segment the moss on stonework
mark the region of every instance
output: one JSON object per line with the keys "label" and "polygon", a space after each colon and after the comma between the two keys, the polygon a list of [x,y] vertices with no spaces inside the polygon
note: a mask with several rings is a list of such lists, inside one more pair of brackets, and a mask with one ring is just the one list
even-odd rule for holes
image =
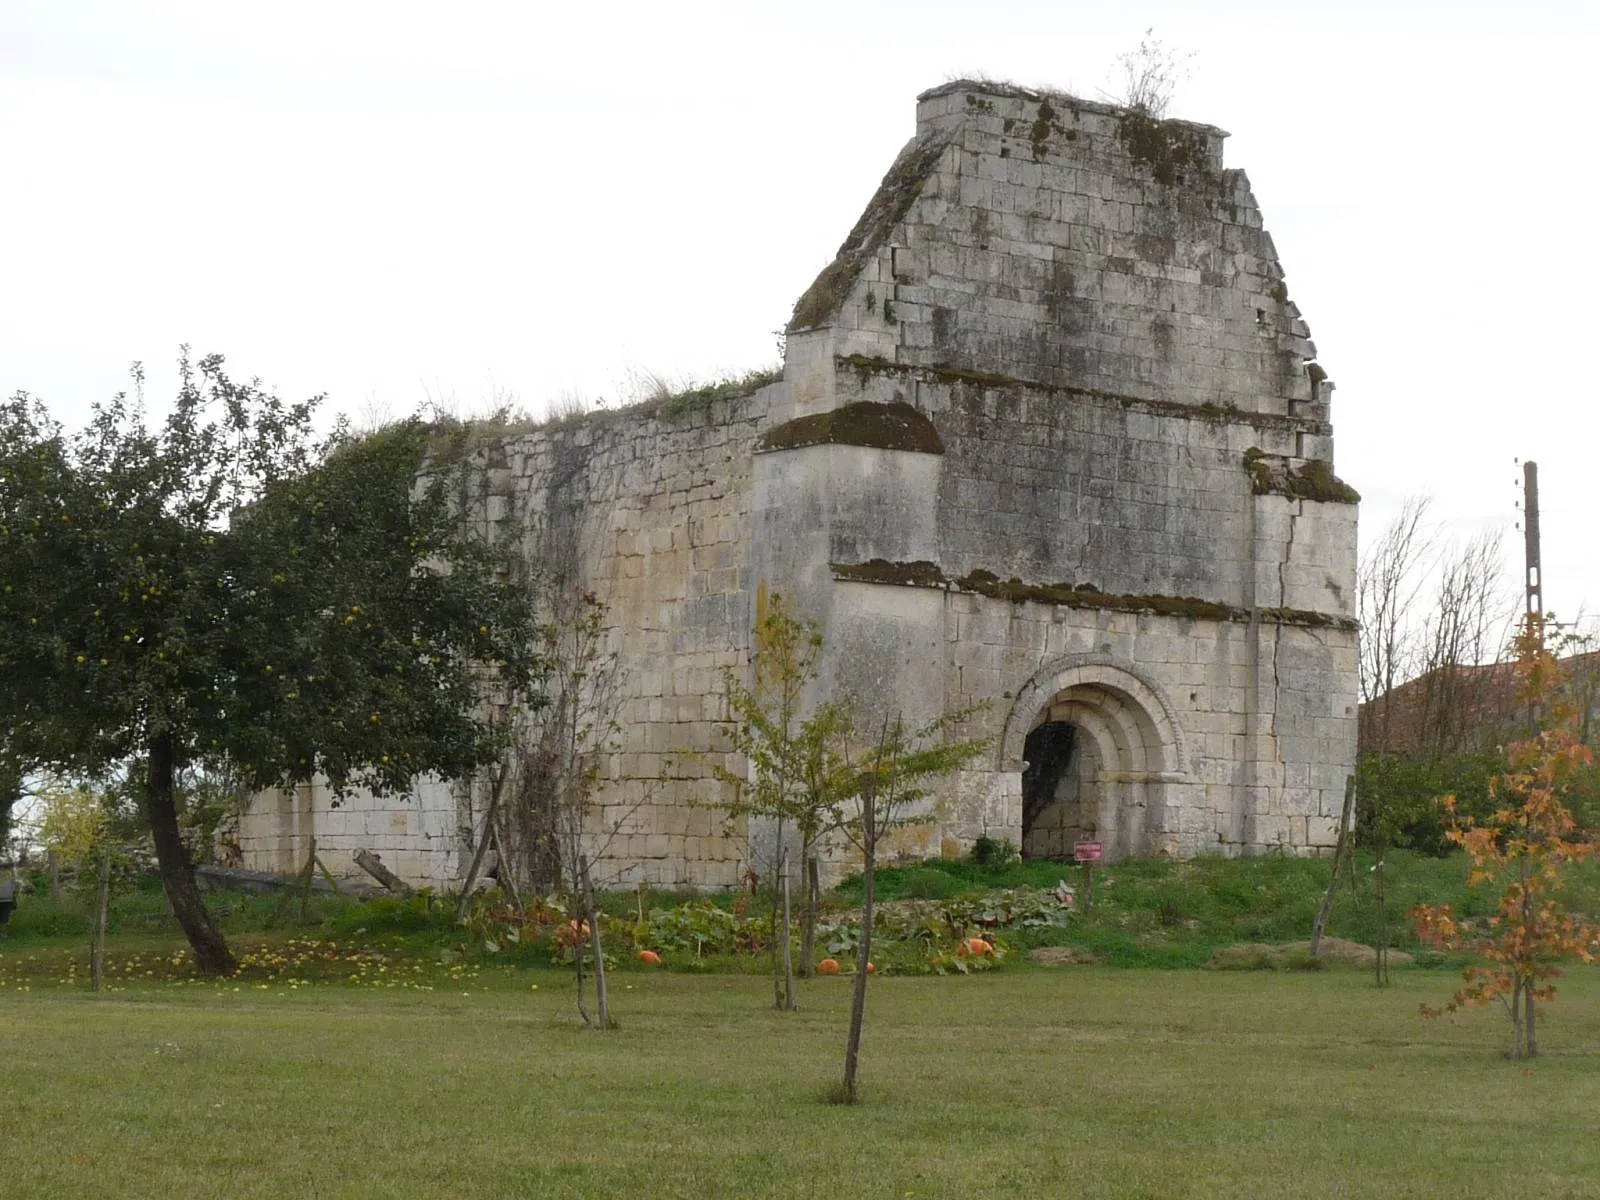
{"label": "moss on stonework", "polygon": [[[798,301],[786,331],[793,333],[822,326],[834,318],[864,268],[906,214],[932,172],[950,139],[949,131],[935,131],[919,139],[896,160],[833,261],[820,274]],[[886,300],[884,307],[886,319],[891,308]]]}
{"label": "moss on stonework", "polygon": [[1036,118],[1031,129],[1030,138],[1034,162],[1044,159],[1055,111],[1048,99],[1040,101]]}
{"label": "moss on stonework", "polygon": [[886,404],[862,400],[837,409],[793,419],[770,430],[760,440],[758,448],[763,451],[789,449],[826,444],[860,446],[935,454],[944,454],[944,446],[931,420],[911,405],[901,402]]}
{"label": "moss on stonework", "polygon": [[959,579],[949,579],[935,564],[926,561],[900,562],[875,559],[859,564],[830,563],[835,579],[848,582],[941,588],[974,593],[1018,604],[1035,603],[1074,608],[1244,623],[1258,618],[1273,624],[1354,630],[1357,623],[1350,618],[1308,610],[1273,608],[1253,613],[1250,609],[1192,597],[1152,594],[1117,594],[1104,592],[1092,584],[1028,584],[1014,577],[1005,581],[986,569],[975,569]]}
{"label": "moss on stonework", "polygon": [[1335,475],[1330,465],[1322,460],[1309,460],[1299,467],[1292,466],[1286,457],[1267,453],[1252,446],[1243,455],[1243,466],[1250,479],[1252,493],[1258,495],[1276,494],[1293,499],[1332,503],[1357,504],[1360,500],[1360,493]]}
{"label": "moss on stonework", "polygon": [[1205,169],[1208,164],[1205,134],[1182,122],[1161,119],[1135,107],[1122,113],[1118,122],[1117,135],[1132,159],[1148,166],[1157,182],[1168,185],[1183,181],[1185,172]]}
{"label": "moss on stonework", "polygon": [[1080,608],[1089,608],[1214,620],[1230,620],[1245,612],[1228,605],[1198,598],[1155,594],[1115,594],[1103,592],[1092,584],[1030,584],[1015,578],[1003,581],[989,571],[978,569],[955,581],[962,589],[1017,603],[1030,602]]}
{"label": "moss on stonework", "polygon": [[944,588],[949,582],[936,564],[923,560],[908,562],[892,562],[880,558],[857,564],[829,564],[836,577],[856,582]]}

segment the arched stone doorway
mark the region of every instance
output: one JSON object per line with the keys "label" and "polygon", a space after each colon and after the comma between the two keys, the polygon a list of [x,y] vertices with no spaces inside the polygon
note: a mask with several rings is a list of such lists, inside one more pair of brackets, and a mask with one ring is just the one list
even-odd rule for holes
{"label": "arched stone doorway", "polygon": [[1176,851],[1178,823],[1169,803],[1176,785],[1186,782],[1182,734],[1158,688],[1123,664],[1083,657],[1057,662],[1040,671],[1019,694],[1007,723],[1001,767],[1021,773],[1020,847],[1025,858],[1068,858],[1078,839],[1103,842],[1107,859]]}

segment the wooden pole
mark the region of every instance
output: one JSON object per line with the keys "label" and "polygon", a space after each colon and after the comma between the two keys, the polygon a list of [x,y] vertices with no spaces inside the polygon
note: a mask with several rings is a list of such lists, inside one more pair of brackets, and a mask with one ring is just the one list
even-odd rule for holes
{"label": "wooden pole", "polygon": [[1318,957],[1325,926],[1330,916],[1339,881],[1340,870],[1346,856],[1350,851],[1352,816],[1355,797],[1355,775],[1347,776],[1339,829],[1337,837],[1330,883],[1315,920],[1310,945],[1310,957]]}
{"label": "wooden pole", "polygon": [[313,857],[315,864],[336,894],[345,895],[344,890],[339,881],[320,858],[321,857],[314,854]]}
{"label": "wooden pole", "polygon": [[609,1013],[608,992],[598,906],[590,874],[588,861],[586,855],[579,854],[579,873],[594,962],[594,971],[596,988],[598,1027],[604,1031],[614,1026]]}
{"label": "wooden pole", "polygon": [[801,973],[808,977],[814,973],[816,962],[816,932],[820,917],[821,894],[819,857],[813,853],[806,860],[807,913],[805,937],[803,943]]}
{"label": "wooden pole", "polygon": [[1375,974],[1377,986],[1385,986],[1388,982],[1387,911],[1384,860],[1380,857],[1374,867],[1375,889],[1375,897],[1378,909],[1378,934],[1375,948]]}
{"label": "wooden pole", "polygon": [[[1524,509],[1526,601],[1528,625],[1537,638],[1542,650],[1544,642],[1537,463],[1530,461],[1524,464]],[[1534,981],[1530,978],[1525,983],[1524,1022],[1524,1056],[1531,1059],[1536,1053]],[[1527,861],[1523,858],[1524,887],[1522,911],[1524,929],[1533,923],[1532,896],[1526,886]],[[1541,707],[1536,700],[1532,707],[1531,718],[1536,731],[1542,719]]]}
{"label": "wooden pole", "polygon": [[1530,618],[1542,615],[1542,585],[1540,555],[1540,520],[1538,494],[1537,463],[1531,461],[1524,463],[1524,511],[1526,608]]}
{"label": "wooden pole", "polygon": [[107,850],[100,855],[95,915],[91,946],[91,977],[92,989],[97,992],[103,989],[104,982],[106,940],[108,920],[109,892],[111,869],[111,853]]}
{"label": "wooden pole", "polygon": [[317,861],[315,835],[309,838],[309,848],[308,857],[302,873],[299,920],[303,925],[309,920],[309,904]]}
{"label": "wooden pole", "polygon": [[368,849],[363,849],[353,854],[353,859],[360,868],[375,879],[392,893],[402,896],[408,896],[412,889],[384,865],[379,857]]}
{"label": "wooden pole", "polygon": [[875,784],[869,781],[862,794],[863,910],[855,977],[853,983],[851,1012],[844,1071],[843,1096],[845,1103],[854,1104],[859,1100],[858,1070],[869,974],[866,967],[870,959],[875,900],[876,826]]}
{"label": "wooden pole", "polygon": [[784,1011],[794,1011],[796,1007],[791,931],[791,887],[787,854],[780,851],[780,864],[782,899],[782,915],[783,927],[782,948],[784,979]]}
{"label": "wooden pole", "polygon": [[463,882],[456,915],[457,924],[464,920],[470,901],[473,888],[490,844],[497,811],[504,788],[504,780],[508,768],[502,765],[485,812],[483,831]]}

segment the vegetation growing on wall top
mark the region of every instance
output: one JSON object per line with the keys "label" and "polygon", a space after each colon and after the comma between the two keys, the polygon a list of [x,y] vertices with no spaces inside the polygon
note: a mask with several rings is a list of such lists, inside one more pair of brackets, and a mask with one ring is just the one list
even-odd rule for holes
{"label": "vegetation growing on wall top", "polygon": [[934,131],[920,138],[895,161],[832,263],[826,267],[797,302],[787,331],[796,332],[825,325],[837,312],[868,261],[908,212],[949,141],[949,131]]}
{"label": "vegetation growing on wall top", "polygon": [[430,454],[436,460],[454,461],[465,455],[512,438],[537,433],[555,434],[588,426],[595,427],[653,417],[670,421],[709,411],[715,403],[747,397],[782,378],[782,367],[756,369],[674,392],[663,385],[656,392],[624,406],[608,407],[604,401],[565,408],[538,418],[504,407],[484,416],[465,419],[449,415],[437,417],[426,424]]}
{"label": "vegetation growing on wall top", "polygon": [[1267,453],[1252,446],[1243,454],[1243,465],[1250,478],[1252,491],[1256,495],[1275,494],[1294,499],[1333,503],[1357,504],[1360,500],[1360,493],[1335,475],[1329,464],[1320,460],[1308,460],[1299,468],[1292,466],[1287,458]]}
{"label": "vegetation growing on wall top", "polygon": [[1187,123],[1156,117],[1145,111],[1135,108],[1125,110],[1118,121],[1117,136],[1132,159],[1149,167],[1155,179],[1165,185],[1184,182],[1188,172],[1206,170],[1208,163],[1205,132]]}
{"label": "vegetation growing on wall top", "polygon": [[793,419],[767,432],[758,443],[759,450],[794,449],[807,446],[827,444],[860,446],[938,454],[944,454],[944,447],[936,428],[926,415],[905,402],[883,403],[860,400],[837,409]]}

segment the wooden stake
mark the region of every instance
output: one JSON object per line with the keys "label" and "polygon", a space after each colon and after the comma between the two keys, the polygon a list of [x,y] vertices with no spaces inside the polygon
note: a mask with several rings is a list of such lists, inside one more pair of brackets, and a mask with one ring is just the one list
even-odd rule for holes
{"label": "wooden stake", "polygon": [[410,894],[412,889],[384,865],[379,857],[370,850],[362,849],[354,854],[353,859],[360,868],[374,878],[388,890],[397,895],[406,896]]}
{"label": "wooden stake", "polygon": [[[504,790],[504,780],[507,769],[502,765],[499,776],[493,789],[490,801],[485,813],[483,833],[480,838],[463,883],[456,914],[457,924],[464,920],[470,901],[473,888],[490,844],[498,807]],[[502,865],[502,875],[507,869]]]}
{"label": "wooden stake", "polygon": [[104,987],[105,956],[109,901],[109,887],[111,871],[111,857],[109,851],[103,851],[100,857],[96,905],[91,947],[91,976],[92,988],[96,993]]}
{"label": "wooden stake", "polygon": [[613,1025],[609,1012],[608,993],[598,906],[590,875],[587,856],[579,854],[579,872],[585,912],[589,924],[591,945],[594,958],[594,971],[596,987],[598,1027],[603,1030],[611,1029]]}
{"label": "wooden stake", "polygon": [[1355,798],[1355,775],[1347,776],[1338,836],[1336,842],[1332,874],[1329,885],[1315,920],[1310,945],[1310,957],[1317,958],[1320,951],[1320,944],[1326,924],[1329,919],[1339,881],[1340,868],[1352,848],[1351,820]]}
{"label": "wooden stake", "polygon": [[344,890],[337,879],[318,856],[314,854],[313,858],[316,865],[336,894],[345,895]]}
{"label": "wooden stake", "polygon": [[309,920],[309,903],[317,860],[315,835],[309,838],[309,851],[307,860],[301,876],[300,921],[304,925]]}
{"label": "wooden stake", "polygon": [[791,884],[786,853],[780,852],[783,935],[782,940],[782,951],[784,978],[784,1011],[792,1011],[796,1009],[791,931]]}

